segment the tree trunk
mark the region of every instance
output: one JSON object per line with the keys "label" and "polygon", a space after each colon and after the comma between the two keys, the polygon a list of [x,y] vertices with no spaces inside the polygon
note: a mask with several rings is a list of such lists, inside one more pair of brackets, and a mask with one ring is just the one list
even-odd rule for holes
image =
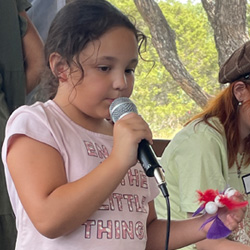
{"label": "tree trunk", "polygon": [[249,40],[246,18],[247,0],[201,0],[203,7],[207,13],[208,19],[214,31],[214,38],[216,46],[218,53],[218,61],[220,67],[232,53],[236,49],[244,43]]}
{"label": "tree trunk", "polygon": [[176,47],[175,38],[175,33],[168,24],[165,18],[158,5],[152,0],[134,0],[136,6],[141,15],[148,26],[152,37],[152,42],[158,53],[161,61],[167,71],[171,74],[173,78],[176,82],[199,106],[203,107],[205,106],[210,95],[203,91],[201,87],[195,82],[193,78],[188,72],[185,68],[182,63],[179,59]]}
{"label": "tree trunk", "polygon": [[[152,42],[158,53],[162,64],[171,75],[178,85],[201,107],[205,106],[210,95],[203,91],[199,85],[194,80],[185,68],[179,59],[176,47],[175,38],[175,34],[169,25],[161,10],[154,0],[134,0],[135,5],[149,28],[152,36]],[[249,40],[246,21],[246,12],[247,0],[201,0],[208,17],[208,19],[214,31],[214,35],[216,46],[218,53],[218,60],[219,66],[228,58],[235,49],[242,45],[245,41]]]}

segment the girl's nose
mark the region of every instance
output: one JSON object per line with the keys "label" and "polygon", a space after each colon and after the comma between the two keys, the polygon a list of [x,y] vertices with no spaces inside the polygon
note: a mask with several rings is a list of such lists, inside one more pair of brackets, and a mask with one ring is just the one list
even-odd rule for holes
{"label": "girl's nose", "polygon": [[127,83],[127,79],[125,75],[126,74],[121,74],[119,75],[114,79],[113,86],[114,89],[118,89],[123,90],[121,89],[126,89],[128,84]]}

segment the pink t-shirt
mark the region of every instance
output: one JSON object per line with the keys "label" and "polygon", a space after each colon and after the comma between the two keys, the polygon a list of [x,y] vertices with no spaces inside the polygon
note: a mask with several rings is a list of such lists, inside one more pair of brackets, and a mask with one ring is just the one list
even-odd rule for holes
{"label": "pink t-shirt", "polygon": [[[73,232],[67,235],[54,239],[49,239],[43,236],[36,230],[25,211],[20,201],[10,175],[6,161],[6,155],[7,149],[11,142],[10,137],[15,134],[23,134],[42,142],[52,146],[59,151],[63,158],[65,166],[68,182],[72,182],[82,177],[91,171],[105,159],[109,156],[113,143],[113,137],[92,132],[85,129],[76,124],[66,116],[58,106],[52,100],[45,103],[36,103],[31,106],[24,106],[16,110],[9,119],[6,129],[6,137],[3,145],[2,156],[5,168],[7,186],[15,215],[18,233],[16,246],[16,250],[46,250],[82,250],[107,249],[112,250],[133,249],[144,250],[146,245],[147,236],[146,227],[146,223],[148,212],[148,202],[152,201],[159,193],[155,180],[146,176],[139,163],[130,169],[120,184],[110,196],[103,204],[83,225]],[[109,180],[112,181],[112,175]]]}

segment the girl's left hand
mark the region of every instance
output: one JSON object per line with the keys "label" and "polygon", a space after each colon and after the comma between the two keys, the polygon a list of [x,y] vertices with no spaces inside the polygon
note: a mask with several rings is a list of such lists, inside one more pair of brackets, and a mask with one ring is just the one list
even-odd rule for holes
{"label": "girl's left hand", "polygon": [[[238,225],[243,219],[245,215],[247,209],[246,205],[245,207],[237,208],[230,210],[226,208],[219,209],[219,211],[218,211],[220,219],[224,222],[225,226],[232,230],[236,229]],[[237,202],[240,202],[244,201],[243,196],[242,194],[237,191],[236,191],[234,195],[230,198]]]}

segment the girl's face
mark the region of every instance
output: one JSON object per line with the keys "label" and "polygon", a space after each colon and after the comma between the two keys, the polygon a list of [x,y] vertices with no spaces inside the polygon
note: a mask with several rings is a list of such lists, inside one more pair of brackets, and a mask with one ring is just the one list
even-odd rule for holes
{"label": "girl's face", "polygon": [[60,84],[55,100],[68,116],[74,121],[78,123],[81,122],[79,120],[88,118],[93,119],[98,119],[109,118],[109,107],[113,100],[119,97],[129,97],[132,93],[134,82],[134,72],[138,62],[138,45],[134,33],[130,30],[124,27],[115,27],[107,32],[97,40],[89,43],[80,54],[79,60],[81,63],[84,73],[83,79],[81,79],[82,73],[78,68],[74,67],[71,68],[71,72],[67,78],[67,81]]}

